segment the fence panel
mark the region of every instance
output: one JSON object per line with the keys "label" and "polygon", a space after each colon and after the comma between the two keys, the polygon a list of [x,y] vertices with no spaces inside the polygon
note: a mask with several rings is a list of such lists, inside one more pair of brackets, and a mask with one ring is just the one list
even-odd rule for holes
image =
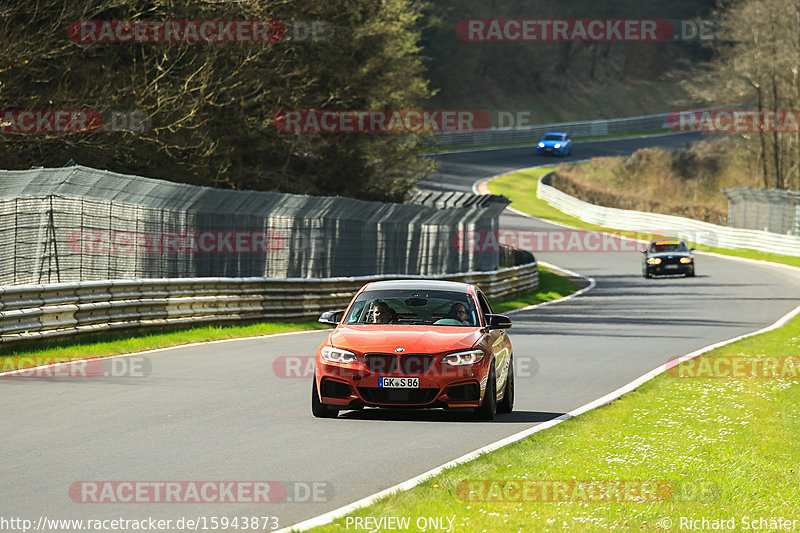
{"label": "fence panel", "polygon": [[501,196],[479,197],[465,193],[418,193],[402,205],[334,197],[316,197],[265,192],[220,190],[106,172],[79,166],[56,169],[35,169],[24,171],[0,171],[0,244],[7,253],[0,255],[0,285],[33,284],[112,279],[184,277],[223,277],[316,278],[385,274],[426,275],[497,269],[499,258],[453,247],[452,240],[458,230],[498,230],[498,217],[509,201]]}

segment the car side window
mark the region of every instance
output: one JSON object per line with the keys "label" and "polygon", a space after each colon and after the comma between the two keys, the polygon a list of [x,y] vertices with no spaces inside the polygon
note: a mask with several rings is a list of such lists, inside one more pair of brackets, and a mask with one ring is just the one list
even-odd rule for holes
{"label": "car side window", "polygon": [[493,312],[491,307],[488,301],[483,293],[479,291],[477,294],[481,310],[484,316],[488,314],[492,314]]}

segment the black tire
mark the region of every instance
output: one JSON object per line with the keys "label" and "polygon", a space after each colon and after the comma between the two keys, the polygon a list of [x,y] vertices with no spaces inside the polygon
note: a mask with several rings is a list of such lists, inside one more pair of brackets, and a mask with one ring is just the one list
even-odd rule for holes
{"label": "black tire", "polygon": [[318,418],[337,418],[339,410],[338,408],[328,406],[322,403],[319,396],[316,383],[316,377],[314,377],[312,387],[312,414]]}
{"label": "black tire", "polygon": [[483,402],[481,406],[476,409],[475,414],[475,418],[479,420],[494,420],[497,410],[496,384],[495,365],[493,361],[489,373]]}
{"label": "black tire", "polygon": [[642,277],[646,279],[652,278],[651,277],[651,276],[647,270],[645,269],[643,269],[642,273]]}
{"label": "black tire", "polygon": [[503,400],[497,405],[497,412],[505,414],[513,412],[514,396],[514,378],[513,355],[509,362],[508,375],[506,380]]}
{"label": "black tire", "polygon": [[695,270],[693,269],[689,272],[687,272],[686,277],[695,277]]}

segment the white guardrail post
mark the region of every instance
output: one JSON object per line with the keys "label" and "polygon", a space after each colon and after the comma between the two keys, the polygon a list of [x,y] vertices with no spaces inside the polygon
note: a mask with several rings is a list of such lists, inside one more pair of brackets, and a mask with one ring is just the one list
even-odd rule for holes
{"label": "white guardrail post", "polygon": [[545,183],[551,177],[552,173],[540,177],[536,196],[559,210],[586,222],[625,231],[644,232],[679,237],[700,244],[723,248],[741,248],[785,255],[800,256],[800,237],[773,233],[762,231],[727,227],[681,217],[613,208],[591,204],[568,195]]}
{"label": "white guardrail post", "polygon": [[56,337],[126,328],[244,320],[292,320],[315,319],[324,311],[343,308],[361,286],[370,281],[393,279],[437,279],[473,283],[481,287],[489,298],[499,298],[538,289],[538,264],[534,263],[494,271],[461,273],[435,276],[374,276],[318,279],[298,278],[192,278],[113,280],[0,287],[0,345],[16,341]]}

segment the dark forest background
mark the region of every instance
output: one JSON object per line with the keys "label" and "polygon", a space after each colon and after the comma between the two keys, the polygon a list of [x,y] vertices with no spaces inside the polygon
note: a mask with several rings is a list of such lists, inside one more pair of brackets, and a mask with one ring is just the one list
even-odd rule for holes
{"label": "dark forest background", "polygon": [[[418,180],[433,171],[433,163],[420,155],[431,148],[430,134],[297,134],[277,132],[272,122],[277,111],[296,109],[471,109],[529,111],[534,122],[617,117],[673,110],[699,101],[684,82],[715,54],[707,42],[609,43],[472,43],[460,41],[455,32],[457,21],[468,18],[638,18],[703,19],[713,15],[715,1],[659,0],[593,2],[584,0],[566,2],[455,0],[421,2],[412,0],[327,0],[323,1],[269,0],[229,3],[198,1],[187,4],[165,0],[45,0],[4,2],[0,6],[0,25],[5,38],[0,51],[0,110],[93,109],[107,116],[114,111],[133,110],[145,115],[149,126],[142,131],[103,131],[71,134],[0,132],[0,169],[62,166],[71,160],[91,167],[213,187],[340,195],[367,199],[402,200]],[[102,43],[79,44],[69,38],[67,29],[74,20],[118,20],[235,19],[239,20],[326,21],[331,29],[327,39],[300,41],[290,39],[268,44]]]}

